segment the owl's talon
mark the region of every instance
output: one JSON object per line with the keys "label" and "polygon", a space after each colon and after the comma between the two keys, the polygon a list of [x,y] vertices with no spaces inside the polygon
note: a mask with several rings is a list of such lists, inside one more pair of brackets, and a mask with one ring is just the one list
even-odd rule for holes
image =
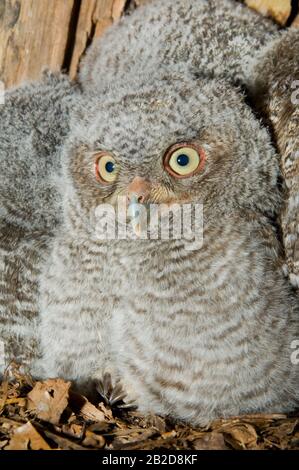
{"label": "owl's talon", "polygon": [[133,401],[123,402],[123,404],[118,405],[118,408],[124,410],[129,410],[131,411],[139,409],[135,401],[131,400]]}
{"label": "owl's talon", "polygon": [[127,394],[120,383],[117,383],[113,389],[112,390],[110,397],[110,401],[111,405],[116,404],[116,403],[124,400],[127,396]]}
{"label": "owl's talon", "polygon": [[103,399],[105,403],[111,407],[116,407],[120,409],[128,409],[137,408],[133,401],[124,402],[127,395],[119,379],[116,382],[114,386],[112,379],[111,373],[105,372],[102,378],[97,381],[96,389]]}
{"label": "owl's talon", "polygon": [[104,373],[102,378],[98,380],[96,385],[96,389],[101,396],[104,400],[106,404],[110,404],[110,398],[113,388],[111,374],[107,372],[105,373]]}

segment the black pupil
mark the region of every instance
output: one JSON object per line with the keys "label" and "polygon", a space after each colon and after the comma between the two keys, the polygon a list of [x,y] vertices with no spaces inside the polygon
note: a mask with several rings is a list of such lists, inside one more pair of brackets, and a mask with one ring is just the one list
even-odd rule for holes
{"label": "black pupil", "polygon": [[189,161],[189,159],[188,155],[184,154],[181,154],[177,156],[177,161],[178,165],[183,166],[184,166],[188,165]]}
{"label": "black pupil", "polygon": [[114,170],[114,163],[110,161],[106,163],[105,168],[108,173],[112,173]]}

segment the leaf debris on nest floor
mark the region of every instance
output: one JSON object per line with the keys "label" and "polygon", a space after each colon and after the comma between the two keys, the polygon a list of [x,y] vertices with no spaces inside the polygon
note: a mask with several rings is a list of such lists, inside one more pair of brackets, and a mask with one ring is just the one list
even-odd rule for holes
{"label": "leaf debris on nest floor", "polygon": [[3,379],[0,390],[0,450],[49,450],[53,449],[74,450],[104,449],[133,450],[171,449],[176,450],[255,449],[263,450],[270,449],[299,449],[299,415],[287,416],[280,414],[258,414],[216,420],[206,429],[194,428],[157,416],[144,417],[137,411],[111,407],[101,401],[96,405],[89,402],[86,398],[71,390],[71,383],[60,379],[51,379],[35,382],[30,377],[21,374],[17,366],[11,368],[10,378]]}

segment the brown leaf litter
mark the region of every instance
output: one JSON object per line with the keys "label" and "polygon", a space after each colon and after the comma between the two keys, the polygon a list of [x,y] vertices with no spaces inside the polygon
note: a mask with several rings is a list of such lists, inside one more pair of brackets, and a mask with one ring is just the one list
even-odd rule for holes
{"label": "brown leaf litter", "polygon": [[1,384],[0,391],[0,450],[89,450],[93,449],[150,450],[156,449],[189,450],[236,450],[299,449],[299,414],[288,416],[281,414],[263,414],[247,415],[214,421],[208,428],[193,428],[181,423],[177,423],[159,416],[143,416],[137,411],[119,407],[110,407],[99,398],[98,403],[92,403],[85,397],[71,390],[71,383],[60,379],[50,379],[43,381],[33,381],[28,375],[22,374],[16,365],[12,365]]}

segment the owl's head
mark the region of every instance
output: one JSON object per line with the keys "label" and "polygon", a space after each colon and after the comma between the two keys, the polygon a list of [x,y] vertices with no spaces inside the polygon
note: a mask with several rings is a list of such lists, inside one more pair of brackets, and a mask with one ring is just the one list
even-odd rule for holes
{"label": "owl's head", "polygon": [[203,203],[204,212],[218,216],[228,211],[248,209],[258,212],[273,214],[277,208],[279,197],[277,186],[279,171],[277,159],[267,132],[245,102],[242,93],[222,81],[194,77],[190,74],[171,70],[164,70],[150,74],[131,77],[129,82],[120,81],[109,84],[79,101],[73,114],[71,137],[65,154],[64,167],[69,182],[67,196],[69,201],[86,214],[102,203],[116,204],[118,196],[126,196],[129,201],[133,198],[142,203],[168,204]]}

